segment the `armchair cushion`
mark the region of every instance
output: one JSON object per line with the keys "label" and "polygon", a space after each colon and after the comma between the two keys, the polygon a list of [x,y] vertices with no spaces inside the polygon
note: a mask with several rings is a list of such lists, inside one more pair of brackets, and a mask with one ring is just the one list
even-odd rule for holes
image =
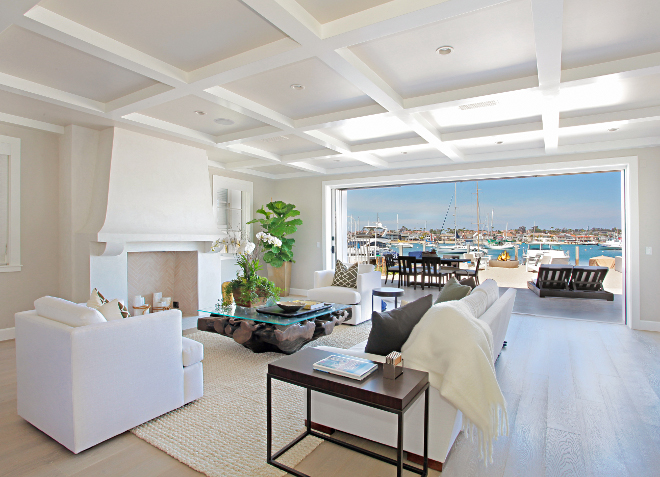
{"label": "armchair cushion", "polygon": [[317,288],[308,291],[307,295],[310,300],[324,301],[326,302],[343,304],[348,305],[358,304],[361,300],[361,295],[355,289],[335,286],[331,286],[327,287]]}
{"label": "armchair cushion", "polygon": [[183,366],[185,367],[193,365],[203,360],[203,345],[199,342],[182,336],[182,350]]}
{"label": "armchair cushion", "polygon": [[36,312],[39,316],[59,322],[72,327],[79,327],[99,323],[103,323],[107,321],[101,313],[96,309],[74,303],[60,298],[47,296],[37,299],[34,303]]}
{"label": "armchair cushion", "polygon": [[344,263],[337,259],[335,270],[332,286],[336,287],[357,288],[358,264],[356,263],[348,267]]}

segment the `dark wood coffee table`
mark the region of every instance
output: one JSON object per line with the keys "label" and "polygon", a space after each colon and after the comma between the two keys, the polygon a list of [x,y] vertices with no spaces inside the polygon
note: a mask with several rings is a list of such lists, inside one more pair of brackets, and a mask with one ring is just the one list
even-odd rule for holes
{"label": "dark wood coffee table", "polygon": [[[335,353],[311,348],[307,348],[293,355],[282,358],[268,365],[267,382],[267,463],[299,477],[310,477],[275,460],[308,435],[315,436],[396,466],[398,477],[402,476],[403,468],[426,477],[428,471],[428,423],[429,401],[429,373],[407,368],[395,381],[383,378],[383,365],[379,364],[378,369],[362,381],[356,380],[314,370],[312,366],[316,362]],[[397,459],[392,459],[321,433],[311,428],[311,391],[319,392],[393,413],[398,415]],[[298,437],[277,452],[272,453],[272,403],[271,382],[272,378],[305,388],[307,393],[306,430]],[[424,446],[423,469],[403,463],[403,418],[405,413],[423,393],[425,402],[423,437]]]}
{"label": "dark wood coffee table", "polygon": [[197,310],[211,316],[198,318],[197,328],[202,331],[212,332],[233,338],[233,340],[256,353],[272,351],[288,354],[294,353],[307,343],[320,337],[331,334],[335,326],[349,319],[348,305],[334,304],[331,307],[307,313],[303,315],[289,318],[271,314],[261,313],[255,308],[250,308],[233,305],[228,307],[211,310]]}

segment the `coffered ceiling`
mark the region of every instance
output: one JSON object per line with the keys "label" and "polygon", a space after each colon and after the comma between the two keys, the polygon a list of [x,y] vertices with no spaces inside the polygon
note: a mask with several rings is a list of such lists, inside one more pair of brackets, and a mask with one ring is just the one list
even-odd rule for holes
{"label": "coffered ceiling", "polygon": [[0,4],[0,121],[61,133],[65,125],[76,124],[99,129],[114,125],[204,148],[213,166],[275,179],[544,156],[550,160],[559,154],[660,146],[660,1],[651,0],[214,0],[15,0]]}

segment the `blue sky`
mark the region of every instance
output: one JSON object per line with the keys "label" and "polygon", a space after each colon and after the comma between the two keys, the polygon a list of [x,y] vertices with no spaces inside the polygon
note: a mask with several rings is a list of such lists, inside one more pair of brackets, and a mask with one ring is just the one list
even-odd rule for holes
{"label": "blue sky", "polygon": [[[479,181],[479,198],[481,222],[490,221],[491,209],[494,215],[493,228],[503,230],[507,224],[510,230],[522,225],[530,229],[534,223],[542,229],[558,228],[621,227],[621,172],[598,173]],[[360,220],[360,226],[375,222],[377,214],[388,228],[395,229],[397,212],[400,226],[419,229],[427,221],[427,228],[440,228],[454,193],[454,183],[440,183],[369,189],[348,190],[348,215]],[[476,228],[476,181],[457,183],[458,213],[458,228]],[[452,203],[444,228],[453,228],[454,220],[453,216],[454,204]]]}

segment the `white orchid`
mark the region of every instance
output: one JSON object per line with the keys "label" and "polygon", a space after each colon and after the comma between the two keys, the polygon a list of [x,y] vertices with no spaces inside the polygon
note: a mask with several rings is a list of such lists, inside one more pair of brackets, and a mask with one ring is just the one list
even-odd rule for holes
{"label": "white orchid", "polygon": [[238,254],[251,254],[254,250],[256,246],[255,244],[249,241],[244,241],[246,242],[241,243],[237,251]]}
{"label": "white orchid", "polygon": [[256,238],[266,243],[268,243],[277,247],[279,247],[282,245],[282,241],[278,238],[270,234],[264,232],[260,232],[256,234]]}

